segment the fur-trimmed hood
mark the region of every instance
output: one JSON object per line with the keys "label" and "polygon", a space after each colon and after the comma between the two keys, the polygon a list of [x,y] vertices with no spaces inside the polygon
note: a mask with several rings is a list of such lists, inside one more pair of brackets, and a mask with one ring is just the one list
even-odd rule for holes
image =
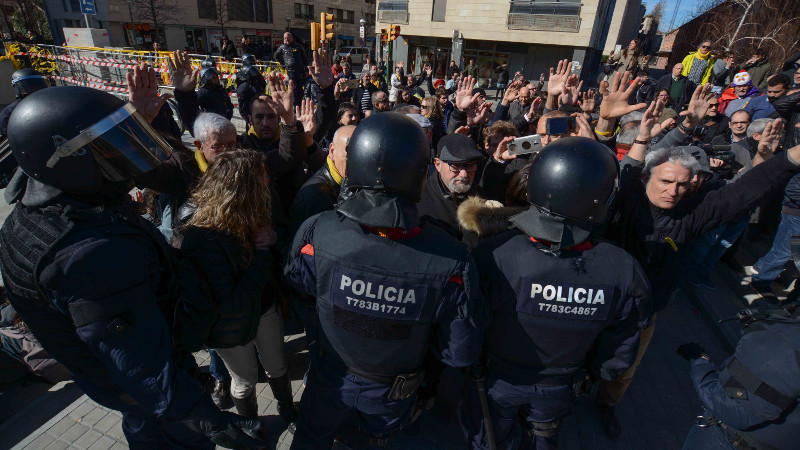
{"label": "fur-trimmed hood", "polygon": [[462,229],[473,232],[483,238],[499,233],[508,229],[510,225],[509,220],[511,217],[525,211],[529,207],[504,207],[501,203],[491,200],[486,200],[477,196],[473,196],[464,201],[459,207],[457,211],[457,218]]}

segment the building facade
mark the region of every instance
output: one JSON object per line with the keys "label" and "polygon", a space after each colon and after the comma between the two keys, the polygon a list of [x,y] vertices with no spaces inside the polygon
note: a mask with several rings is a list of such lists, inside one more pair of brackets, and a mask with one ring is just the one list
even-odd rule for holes
{"label": "building facade", "polygon": [[[361,18],[365,20],[366,35],[364,45],[374,45],[375,0],[313,0],[127,0],[96,0],[97,15],[90,17],[91,27],[108,29],[112,47],[132,47],[140,49],[151,49],[153,41],[160,40],[163,49],[174,50],[187,48],[194,54],[219,54],[220,38],[225,34],[239,46],[242,36],[247,36],[264,47],[267,53],[282,43],[284,31],[291,30],[297,39],[306,45],[310,35],[310,22],[319,20],[321,11],[334,14],[335,47],[361,45],[359,30]],[[84,17],[80,12],[80,0],[45,0],[57,35],[53,37],[57,44],[64,43],[63,28],[74,27],[86,27]],[[148,19],[148,14],[139,12],[152,2],[155,7],[166,4],[178,6],[178,13],[170,14],[156,32],[154,22]],[[219,23],[217,12],[221,8],[225,11],[223,24]]]}
{"label": "building facade", "polygon": [[[587,77],[599,66],[601,54],[607,43],[612,23],[623,23],[621,18],[615,22],[616,15],[625,13],[627,3],[636,3],[632,27],[634,34],[638,29],[639,0],[498,0],[490,1],[460,0],[377,0],[377,29],[388,28],[389,24],[401,25],[401,39],[396,39],[393,49],[393,60],[404,62],[413,73],[418,73],[424,64],[432,63],[436,77],[443,77],[451,58],[463,65],[474,59],[479,68],[479,78],[490,84],[496,78],[494,67],[507,62],[510,74],[520,71],[530,78],[538,78],[540,73],[548,73],[550,67],[558,60],[564,59],[579,62],[581,75]],[[621,9],[617,3],[625,3]]]}

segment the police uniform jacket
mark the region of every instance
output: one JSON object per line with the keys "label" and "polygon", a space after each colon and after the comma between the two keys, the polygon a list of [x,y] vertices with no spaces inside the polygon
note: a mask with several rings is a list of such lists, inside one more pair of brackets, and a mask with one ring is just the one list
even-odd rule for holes
{"label": "police uniform jacket", "polygon": [[[282,63],[290,73],[299,75],[302,77],[306,72],[308,64],[307,62],[307,58],[301,46],[295,42],[288,44],[282,44],[275,51],[273,55],[275,60]],[[294,87],[299,89],[299,86]]]}
{"label": "police uniform jacket", "polygon": [[418,371],[428,350],[432,350],[438,359],[453,367],[465,367],[475,362],[480,354],[485,316],[484,306],[477,289],[477,274],[467,250],[443,230],[428,224],[413,228],[404,233],[396,229],[372,229],[363,226],[335,211],[328,211],[308,219],[297,232],[284,272],[287,279],[295,288],[317,299],[317,310],[321,329],[320,344],[323,359],[367,374],[389,377]]}
{"label": "police uniform jacket", "polygon": [[[177,283],[172,252],[154,227],[125,206],[93,206],[63,196],[39,206],[27,206],[19,201],[0,231],[0,266],[10,302],[46,350],[72,373],[76,382],[92,399],[109,408],[175,421],[185,417],[202,396],[200,385],[189,373],[178,365],[173,358],[170,331],[176,288],[185,289],[200,284],[196,278],[191,282]],[[198,290],[188,295],[200,295]]]}
{"label": "police uniform jacket", "polygon": [[[614,380],[634,362],[639,346],[639,307],[648,301],[649,291],[647,282],[638,263],[622,249],[606,243],[595,245],[584,243],[572,250],[564,249],[556,256],[518,229],[510,229],[484,241],[473,252],[480,277],[481,288],[492,310],[492,320],[487,333],[487,348],[490,372],[513,383],[529,385],[537,384],[558,385],[570,384],[576,371],[585,364],[598,372],[603,379]],[[594,347],[594,355],[589,362],[586,357]]]}
{"label": "police uniform jacket", "polygon": [[665,308],[673,292],[682,282],[681,270],[689,253],[689,244],[697,237],[712,229],[735,220],[759,204],[762,200],[783,191],[788,181],[799,171],[800,167],[788,159],[787,153],[783,152],[744,173],[736,182],[709,193],[694,208],[687,208],[683,201],[671,210],[662,210],[651,204],[645,192],[645,184],[640,180],[644,164],[626,156],[621,163],[620,191],[617,197],[616,214],[608,230],[607,236],[635,257],[645,270],[652,287],[654,313]]}
{"label": "police uniform jacket", "polygon": [[703,358],[693,359],[691,371],[692,379],[704,407],[724,424],[737,430],[749,444],[759,449],[782,449],[797,448],[800,425],[800,322],[795,318],[793,322],[771,321],[758,321],[749,326],[738,344],[734,355],[720,367]]}
{"label": "police uniform jacket", "polygon": [[197,92],[198,102],[202,111],[216,113],[230,120],[233,115],[233,105],[225,89],[221,86],[216,86],[212,87],[200,87]]}

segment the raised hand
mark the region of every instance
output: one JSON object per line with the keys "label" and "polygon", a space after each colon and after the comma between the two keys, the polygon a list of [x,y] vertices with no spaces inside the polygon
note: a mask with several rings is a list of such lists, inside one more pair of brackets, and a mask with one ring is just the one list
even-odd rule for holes
{"label": "raised hand", "polygon": [[475,84],[475,78],[468,76],[461,79],[458,83],[458,88],[455,94],[455,106],[460,110],[467,111],[475,105],[480,97],[480,93],[475,93],[473,96],[473,87]]}
{"label": "raised hand", "polygon": [[468,126],[461,126],[456,129],[455,132],[456,133],[467,135],[471,134],[470,133],[470,127]]}
{"label": "raised hand", "polygon": [[662,125],[659,120],[664,108],[664,100],[658,99],[654,102],[652,102],[645,112],[641,120],[637,140],[648,141],[658,136],[663,130]]}
{"label": "raised hand", "polygon": [[522,86],[522,83],[519,81],[514,81],[509,85],[504,93],[503,98],[501,102],[504,105],[508,105],[519,97],[519,93]]}
{"label": "raised hand", "polygon": [[572,63],[565,59],[558,62],[557,69],[550,67],[550,74],[547,88],[548,96],[557,97],[561,95],[572,70]]}
{"label": "raised hand", "polygon": [[758,153],[767,156],[771,156],[779,148],[780,142],[783,136],[784,126],[783,120],[779,118],[774,120],[772,123],[767,124],[764,130],[761,134],[761,137],[758,144]]}
{"label": "raised hand", "polygon": [[301,101],[301,105],[296,107],[295,110],[296,120],[299,121],[302,125],[308,147],[314,143],[314,137],[317,127],[316,121],[315,120],[313,100],[307,98]]}
{"label": "raised hand", "polygon": [[638,82],[629,83],[631,72],[626,72],[622,76],[617,72],[611,85],[609,91],[603,98],[600,108],[600,115],[603,119],[612,120],[623,116],[631,112],[646,107],[647,103],[641,103],[634,105],[628,105],[629,98],[638,87]]}
{"label": "raised hand", "polygon": [[531,103],[528,114],[529,119],[533,119],[539,112],[543,101],[542,97],[538,96],[536,96]]}
{"label": "raised hand", "polygon": [[508,161],[516,159],[517,155],[509,154],[508,144],[516,138],[513,136],[509,136],[502,139],[497,148],[492,156],[497,161]]}
{"label": "raised hand", "polygon": [[696,87],[689,104],[686,110],[680,113],[680,115],[685,117],[684,122],[687,126],[692,127],[697,125],[705,116],[710,106],[709,103],[716,95],[711,92],[713,85],[709,83]]}
{"label": "raised hand", "polygon": [[596,140],[596,138],[591,126],[584,116],[579,113],[574,113],[570,116],[575,117],[577,129],[571,134],[574,136],[584,137],[589,139]]}
{"label": "raised hand", "polygon": [[290,80],[288,87],[284,87],[283,81],[277,72],[273,72],[268,78],[268,82],[270,90],[271,97],[265,96],[261,97],[275,112],[281,119],[286,126],[294,126],[295,124],[293,99],[292,94],[295,87],[293,81]]}
{"label": "raised hand", "polygon": [[312,79],[319,85],[321,89],[325,89],[333,84],[332,63],[330,55],[325,55],[324,49],[321,48],[313,52],[313,64],[307,68],[311,71]]}
{"label": "raised hand", "polygon": [[477,125],[481,125],[487,123],[493,114],[491,110],[492,102],[486,102],[478,106],[472,108],[468,111],[467,118],[467,124],[471,126]]}
{"label": "raised hand", "polygon": [[145,62],[140,65],[135,67],[133,71],[126,74],[128,89],[128,96],[129,100],[134,106],[139,114],[143,116],[148,122],[152,122],[155,118],[163,105],[171,95],[164,93],[159,95],[156,71]]}
{"label": "raised hand", "polygon": [[585,114],[590,114],[594,111],[596,106],[595,97],[595,92],[592,88],[586,92],[579,95],[579,99],[577,104]]}
{"label": "raised hand", "polygon": [[174,51],[169,61],[172,83],[176,90],[183,92],[193,92],[197,84],[199,69],[193,69],[187,53],[179,51]]}
{"label": "raised hand", "polygon": [[563,89],[562,93],[559,97],[559,103],[563,105],[568,105],[573,106],[578,101],[580,90],[582,86],[582,81],[579,82],[579,78],[578,75],[570,75],[567,80]]}
{"label": "raised hand", "polygon": [[429,64],[425,66],[424,71],[426,75],[426,76],[430,78],[432,76],[433,70],[430,64]]}

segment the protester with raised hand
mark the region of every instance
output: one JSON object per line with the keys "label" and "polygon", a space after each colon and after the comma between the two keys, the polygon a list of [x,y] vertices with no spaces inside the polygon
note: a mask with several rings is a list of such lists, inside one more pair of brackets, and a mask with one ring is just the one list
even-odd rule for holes
{"label": "protester with raised hand", "polygon": [[[621,162],[620,192],[617,198],[617,213],[606,234],[607,238],[618,243],[641,263],[652,284],[654,304],[651,320],[642,321],[643,333],[637,361],[641,359],[652,335],[655,313],[665,308],[685,275],[679,268],[686,267],[692,241],[706,232],[736,219],[759,204],[765,198],[783,190],[790,178],[800,170],[800,146],[787,150],[784,156],[771,158],[741,176],[738,181],[708,194],[699,202],[682,202],[700,165],[690,151],[683,147],[674,147],[689,140],[694,128],[705,115],[712,97],[711,84],[696,88],[679,128],[670,132],[644,156],[649,140],[660,132],[656,118],[664,103],[660,100],[650,106],[639,126],[639,136],[631,150]],[[614,436],[619,434],[619,426],[612,406],[621,399],[635,372],[638,361],[617,380],[601,386],[597,399],[608,434]]]}

